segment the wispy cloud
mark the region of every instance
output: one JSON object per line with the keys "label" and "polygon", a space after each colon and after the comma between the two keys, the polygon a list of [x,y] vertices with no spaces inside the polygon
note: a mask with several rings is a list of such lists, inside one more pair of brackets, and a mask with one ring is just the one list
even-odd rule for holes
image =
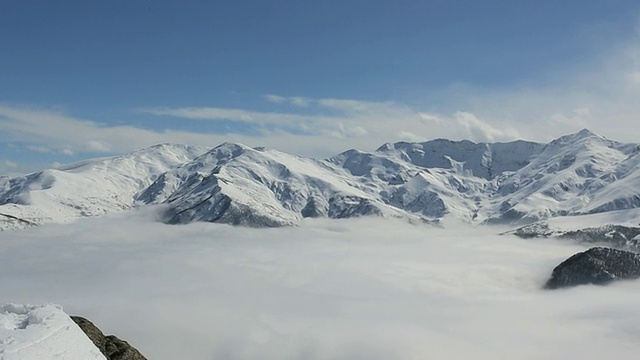
{"label": "wispy cloud", "polygon": [[640,31],[636,31],[627,42],[619,44],[611,50],[604,52],[601,59],[585,61],[586,65],[567,65],[561,68],[538,74],[537,85],[529,83],[508,86],[501,88],[482,88],[468,85],[453,87],[444,97],[448,99],[449,105],[444,108],[459,109],[461,105],[469,112],[489,123],[495,125],[497,120],[506,121],[519,129],[521,134],[535,140],[546,141],[561,134],[573,132],[581,128],[588,128],[595,132],[616,140],[633,142],[638,140],[637,132],[629,131],[637,126],[640,110]]}
{"label": "wispy cloud", "polygon": [[3,163],[4,166],[10,168],[17,168],[18,166],[18,164],[14,162],[9,160],[5,160]]}
{"label": "wispy cloud", "polygon": [[29,150],[41,152],[58,152],[68,155],[76,153],[97,152],[120,152],[133,150],[142,147],[164,142],[184,142],[197,144],[208,143],[209,137],[201,134],[183,131],[154,131],[132,126],[110,126],[96,122],[72,117],[57,111],[7,106],[0,106],[0,140],[15,142],[26,142]]}
{"label": "wispy cloud", "polygon": [[264,96],[267,101],[278,104],[286,103],[288,99],[285,97],[277,95],[271,94],[269,94],[264,95]]}
{"label": "wispy cloud", "polygon": [[[6,159],[4,161],[0,161],[0,177],[2,176],[8,176],[17,175],[19,171],[19,164],[16,162]],[[0,179],[0,183],[2,182],[1,177]]]}
{"label": "wispy cloud", "polygon": [[[121,153],[164,142],[171,142],[213,146],[226,141],[240,142],[252,146],[265,146],[305,156],[327,157],[350,148],[373,150],[386,141],[419,141],[441,136],[460,139],[465,138],[482,141],[507,140],[518,135],[516,131],[505,126],[499,128],[484,122],[470,114],[456,113],[450,116],[424,113],[403,105],[390,102],[370,102],[340,99],[305,99],[310,111],[319,115],[250,111],[246,110],[209,107],[197,108],[157,108],[143,110],[147,113],[159,116],[167,116],[196,121],[230,121],[245,125],[225,134],[188,131],[189,126],[185,125],[184,130],[152,130],[134,126],[111,126],[88,120],[73,117],[57,111],[10,106],[0,106],[0,129],[6,140],[25,142],[30,150],[42,152],[55,152],[68,155],[87,153]],[[250,135],[246,130],[249,126],[255,131]]]}
{"label": "wispy cloud", "polygon": [[292,104],[299,107],[305,107],[309,106],[309,104],[310,100],[306,98],[302,97],[291,97],[289,100],[291,104]]}
{"label": "wispy cloud", "polygon": [[[306,156],[325,157],[350,148],[372,150],[384,143],[404,140],[421,141],[435,138],[466,139],[477,141],[507,141],[519,138],[537,141],[547,141],[555,137],[587,128],[613,139],[632,142],[638,140],[635,131],[640,111],[640,35],[632,41],[621,45],[608,56],[578,70],[572,69],[553,74],[543,74],[546,80],[535,86],[514,86],[488,89],[458,84],[439,94],[440,103],[435,104],[426,98],[422,106],[414,100],[412,105],[395,101],[375,101],[266,94],[263,99],[272,104],[275,111],[258,111],[248,108],[204,107],[159,107],[142,109],[138,114],[181,119],[173,124],[172,129],[146,128],[130,125],[111,125],[71,116],[59,111],[0,105],[0,141],[24,143],[36,151],[51,151],[64,154],[125,152],[162,142],[186,143],[213,146],[225,141],[241,142],[251,146],[265,146]],[[232,125],[224,133],[193,131],[193,121],[208,121]]]}
{"label": "wispy cloud", "polygon": [[299,96],[289,97],[284,97],[279,95],[271,94],[264,95],[266,100],[272,103],[279,104],[283,104],[287,103],[299,107],[306,107],[310,105],[311,100],[307,98]]}
{"label": "wispy cloud", "polygon": [[[142,110],[145,112],[161,116],[170,116],[196,120],[225,121],[237,121],[260,126],[266,136],[265,128],[276,128],[283,132],[295,135],[303,134],[306,142],[316,137],[340,139],[348,139],[367,148],[371,148],[388,141],[415,139],[426,140],[439,136],[455,139],[468,139],[479,141],[509,140],[518,137],[519,133],[513,128],[504,124],[492,125],[469,113],[457,111],[450,115],[427,113],[407,106],[392,102],[375,102],[345,99],[314,99],[297,97],[287,98],[275,95],[268,95],[268,100],[278,104],[291,101],[304,101],[304,106],[317,115],[303,114],[247,111],[242,109],[233,109],[209,107],[195,108],[159,108]],[[328,139],[316,139],[322,142]]]}
{"label": "wispy cloud", "polygon": [[286,113],[264,112],[250,111],[242,109],[235,109],[212,107],[196,107],[174,108],[159,107],[150,109],[142,109],[141,112],[147,113],[160,116],[168,116],[196,120],[202,120],[235,121],[263,126],[268,125],[294,125],[317,120],[322,117]]}
{"label": "wispy cloud", "polygon": [[[35,152],[46,153],[55,153],[56,151],[47,147],[43,146],[30,145],[26,147],[27,149]],[[66,152],[62,152],[60,153],[64,153]]]}

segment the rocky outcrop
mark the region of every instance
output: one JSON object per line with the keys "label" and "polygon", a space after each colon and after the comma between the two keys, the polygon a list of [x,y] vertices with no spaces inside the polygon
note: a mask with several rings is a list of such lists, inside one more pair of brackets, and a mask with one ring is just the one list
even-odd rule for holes
{"label": "rocky outcrop", "polygon": [[545,289],[554,289],[579,285],[590,284],[605,285],[615,280],[628,279],[634,279],[640,277],[640,255],[632,252],[602,247],[595,247],[585,251],[574,255],[563,262],[554,269],[550,278],[545,285]]}
{"label": "rocky outcrop", "polygon": [[549,226],[549,224],[543,221],[539,221],[508,232],[503,233],[503,235],[514,235],[524,239],[537,238],[552,238],[572,240],[595,245],[609,246],[617,248],[635,251],[640,250],[640,227],[619,225],[612,224],[595,227],[591,227],[575,230],[567,230],[555,229]]}
{"label": "rocky outcrop", "polygon": [[91,322],[85,318],[77,316],[71,316],[71,318],[83,331],[100,351],[108,360],[147,360],[141,353],[127,342],[113,335],[105,336],[102,331]]}
{"label": "rocky outcrop", "polygon": [[586,228],[573,231],[568,231],[558,236],[561,238],[573,239],[584,242],[593,243],[606,243],[611,245],[611,246],[633,250],[640,249],[640,246],[636,237],[640,234],[640,227],[633,227],[618,225],[605,225],[605,226]]}

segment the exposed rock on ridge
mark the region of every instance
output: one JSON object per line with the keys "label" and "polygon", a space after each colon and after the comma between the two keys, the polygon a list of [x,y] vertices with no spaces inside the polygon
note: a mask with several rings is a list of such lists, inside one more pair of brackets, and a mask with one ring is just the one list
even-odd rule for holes
{"label": "exposed rock on ridge", "polygon": [[514,235],[524,239],[533,238],[552,238],[572,240],[583,243],[604,245],[627,250],[640,251],[640,227],[615,224],[611,224],[600,226],[589,227],[573,230],[564,230],[551,228],[547,222],[542,221],[530,224],[505,233],[503,234]]}
{"label": "exposed rock on ridge", "polygon": [[113,335],[105,336],[102,331],[91,322],[85,318],[77,316],[71,316],[71,319],[78,325],[105,357],[109,360],[147,360],[141,353],[127,342]]}

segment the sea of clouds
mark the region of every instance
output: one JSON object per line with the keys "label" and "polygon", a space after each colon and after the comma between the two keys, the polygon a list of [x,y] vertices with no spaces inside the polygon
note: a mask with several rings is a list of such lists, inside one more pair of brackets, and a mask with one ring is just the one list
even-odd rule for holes
{"label": "sea of clouds", "polygon": [[0,303],[60,303],[68,314],[87,316],[106,332],[128,340],[150,359],[464,359],[500,359],[635,358],[640,351],[640,281],[619,282],[606,287],[586,286],[550,292],[540,289],[557,263],[586,247],[569,242],[499,236],[500,228],[450,226],[446,229],[383,219],[309,220],[294,228],[254,229],[206,223],[176,226],[157,223],[149,213],[130,214],[83,220],[67,225],[48,225],[24,231],[0,231]]}

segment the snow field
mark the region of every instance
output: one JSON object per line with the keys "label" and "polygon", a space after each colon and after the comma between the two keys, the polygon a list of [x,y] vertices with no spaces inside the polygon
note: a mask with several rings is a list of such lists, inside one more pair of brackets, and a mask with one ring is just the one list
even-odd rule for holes
{"label": "snow field", "polygon": [[37,306],[13,304],[0,305],[0,360],[44,360],[48,359],[65,360],[105,360],[105,358],[68,315],[63,312],[61,306],[51,305],[41,305]]}

